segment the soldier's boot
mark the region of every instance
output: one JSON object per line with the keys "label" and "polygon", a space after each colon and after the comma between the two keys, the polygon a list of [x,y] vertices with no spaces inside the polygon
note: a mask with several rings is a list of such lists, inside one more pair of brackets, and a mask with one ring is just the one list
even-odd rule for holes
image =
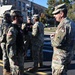
{"label": "soldier's boot", "polygon": [[3,75],[13,75],[5,69],[3,69]]}
{"label": "soldier's boot", "polygon": [[38,67],[42,67],[43,65],[43,63],[38,63]]}

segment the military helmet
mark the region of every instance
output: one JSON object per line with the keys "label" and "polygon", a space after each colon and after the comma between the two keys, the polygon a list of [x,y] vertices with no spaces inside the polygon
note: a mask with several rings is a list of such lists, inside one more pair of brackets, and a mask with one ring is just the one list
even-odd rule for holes
{"label": "military helmet", "polygon": [[28,16],[27,15],[27,20],[31,20],[32,19]]}
{"label": "military helmet", "polygon": [[21,11],[17,10],[11,10],[10,15],[13,16],[22,16],[22,15]]}
{"label": "military helmet", "polygon": [[6,19],[7,17],[11,17],[10,14],[11,13],[4,13],[3,18]]}
{"label": "military helmet", "polygon": [[39,19],[39,15],[38,14],[34,14],[32,18],[33,19]]}

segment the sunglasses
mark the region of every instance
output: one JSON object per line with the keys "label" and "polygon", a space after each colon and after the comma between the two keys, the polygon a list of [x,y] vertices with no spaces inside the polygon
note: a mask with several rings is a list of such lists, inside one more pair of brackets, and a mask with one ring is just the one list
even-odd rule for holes
{"label": "sunglasses", "polygon": [[60,13],[60,11],[56,13],[53,14],[56,15]]}

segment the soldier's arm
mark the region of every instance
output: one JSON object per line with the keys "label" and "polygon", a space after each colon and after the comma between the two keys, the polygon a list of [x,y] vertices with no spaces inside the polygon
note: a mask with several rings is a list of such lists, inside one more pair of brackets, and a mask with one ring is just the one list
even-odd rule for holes
{"label": "soldier's arm", "polygon": [[58,47],[63,46],[61,45],[65,43],[63,42],[67,39],[65,38],[66,36],[66,28],[64,29],[61,28],[55,35],[52,39],[51,37],[51,42],[53,47]]}
{"label": "soldier's arm", "polygon": [[26,24],[24,22],[21,27],[21,28],[23,31],[26,26]]}
{"label": "soldier's arm", "polygon": [[8,30],[6,40],[7,40],[7,44],[15,44],[16,40],[16,33],[14,27],[10,27],[12,28],[8,28],[10,29]]}

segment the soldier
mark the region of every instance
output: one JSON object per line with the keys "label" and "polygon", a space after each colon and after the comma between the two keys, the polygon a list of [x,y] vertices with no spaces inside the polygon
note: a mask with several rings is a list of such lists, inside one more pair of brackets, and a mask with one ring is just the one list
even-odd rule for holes
{"label": "soldier", "polygon": [[51,41],[54,51],[53,51],[52,66],[52,75],[67,75],[68,66],[69,66],[73,57],[74,53],[75,38],[75,23],[68,18],[67,17],[67,8],[65,4],[66,3],[61,4],[56,6],[54,12],[53,10],[53,14],[57,22],[58,20],[59,24],[55,33],[56,34],[51,34]]}
{"label": "soldier", "polygon": [[43,65],[43,50],[42,52],[44,41],[44,25],[40,22],[39,21],[39,17],[36,13],[34,16],[33,14],[33,20],[34,24],[32,28],[32,34],[31,32],[32,42],[32,52],[34,64],[33,71],[37,71],[39,69],[37,68]]}
{"label": "soldier", "polygon": [[9,59],[10,65],[10,67],[12,75],[23,75],[24,71],[24,55],[23,52],[24,54],[23,43],[23,35],[22,31],[20,27],[22,25],[20,25],[22,22],[22,17],[21,19],[22,16],[20,12],[21,11],[15,10],[14,9],[11,15],[12,19],[12,25],[9,29],[6,37],[7,43],[6,42],[6,47]]}
{"label": "soldier", "polygon": [[[30,49],[30,59],[32,59],[32,47],[31,40],[29,36],[28,32],[32,32],[32,25],[33,25],[30,18],[28,16],[27,18],[27,22],[23,30],[24,36],[24,45],[26,53],[25,51],[26,54],[27,52],[27,50]],[[26,58],[26,57],[25,56],[25,58]]]}
{"label": "soldier", "polygon": [[3,75],[10,75],[11,74],[10,71],[10,67],[9,60],[7,55],[6,46],[6,37],[7,31],[11,25],[11,18],[10,14],[6,12],[5,14],[4,12],[4,19],[3,17],[4,22],[2,24],[2,30],[3,34],[2,32],[1,42],[1,46],[3,54],[3,66],[4,64],[3,69]]}

